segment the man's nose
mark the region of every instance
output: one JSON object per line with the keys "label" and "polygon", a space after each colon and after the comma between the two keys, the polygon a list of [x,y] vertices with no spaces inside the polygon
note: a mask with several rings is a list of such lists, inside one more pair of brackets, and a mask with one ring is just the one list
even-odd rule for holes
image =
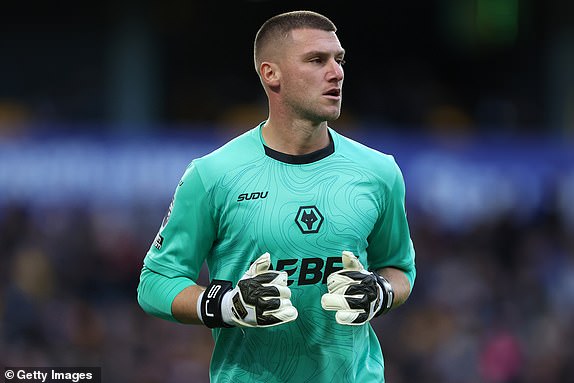
{"label": "man's nose", "polygon": [[328,74],[328,80],[330,81],[334,80],[338,81],[342,81],[344,77],[344,73],[342,65],[340,63],[333,59],[334,60],[331,60],[330,68]]}

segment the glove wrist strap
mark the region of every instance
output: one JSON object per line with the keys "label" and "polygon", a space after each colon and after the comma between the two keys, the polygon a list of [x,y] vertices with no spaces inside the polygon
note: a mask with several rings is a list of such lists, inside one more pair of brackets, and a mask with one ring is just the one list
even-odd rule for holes
{"label": "glove wrist strap", "polygon": [[394,298],[394,291],[389,281],[385,278],[379,275],[375,272],[373,272],[377,280],[377,282],[382,289],[383,293],[381,309],[375,314],[375,317],[379,316],[386,313],[391,310],[393,304]]}
{"label": "glove wrist strap", "polygon": [[232,283],[229,281],[214,279],[202,294],[199,312],[201,319],[206,326],[210,328],[227,327],[234,327],[224,322],[222,315],[222,303],[224,295],[232,289]]}

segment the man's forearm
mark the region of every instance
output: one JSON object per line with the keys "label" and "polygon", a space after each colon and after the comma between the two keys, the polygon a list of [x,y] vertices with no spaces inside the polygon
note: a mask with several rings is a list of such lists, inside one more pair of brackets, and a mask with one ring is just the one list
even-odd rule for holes
{"label": "man's forearm", "polygon": [[155,272],[144,266],[141,273],[138,289],[138,301],[143,310],[152,315],[165,319],[175,321],[181,320],[173,316],[173,302],[177,295],[181,294],[183,290],[193,286],[194,282],[190,279],[185,277],[177,277],[171,278]]}
{"label": "man's forearm", "polygon": [[182,290],[174,299],[171,307],[172,313],[175,319],[182,323],[191,324],[202,324],[198,316],[197,309],[197,303],[201,293],[206,288],[198,285],[193,285]]}
{"label": "man's forearm", "polygon": [[389,281],[393,289],[394,293],[394,299],[392,308],[395,308],[403,304],[408,298],[410,294],[411,290],[410,283],[406,275],[402,270],[396,268],[388,267],[377,269],[377,273],[382,276]]}

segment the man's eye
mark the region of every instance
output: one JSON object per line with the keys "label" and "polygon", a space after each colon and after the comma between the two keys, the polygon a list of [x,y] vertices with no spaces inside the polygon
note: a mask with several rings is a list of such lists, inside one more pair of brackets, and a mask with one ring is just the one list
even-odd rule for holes
{"label": "man's eye", "polygon": [[338,59],[337,61],[340,66],[341,66],[345,65],[346,61],[343,59]]}

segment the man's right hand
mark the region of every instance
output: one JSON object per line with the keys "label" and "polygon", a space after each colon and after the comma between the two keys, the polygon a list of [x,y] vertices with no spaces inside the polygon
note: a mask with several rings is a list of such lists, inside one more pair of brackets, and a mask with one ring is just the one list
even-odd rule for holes
{"label": "man's right hand", "polygon": [[236,287],[232,288],[231,281],[213,280],[199,298],[198,312],[203,323],[210,328],[217,327],[230,327],[234,326],[247,327],[268,327],[290,322],[296,319],[298,315],[297,309],[291,303],[291,292],[287,285],[287,273],[283,271],[277,271],[269,270],[270,264],[270,253],[265,253],[257,259],[239,281]]}

